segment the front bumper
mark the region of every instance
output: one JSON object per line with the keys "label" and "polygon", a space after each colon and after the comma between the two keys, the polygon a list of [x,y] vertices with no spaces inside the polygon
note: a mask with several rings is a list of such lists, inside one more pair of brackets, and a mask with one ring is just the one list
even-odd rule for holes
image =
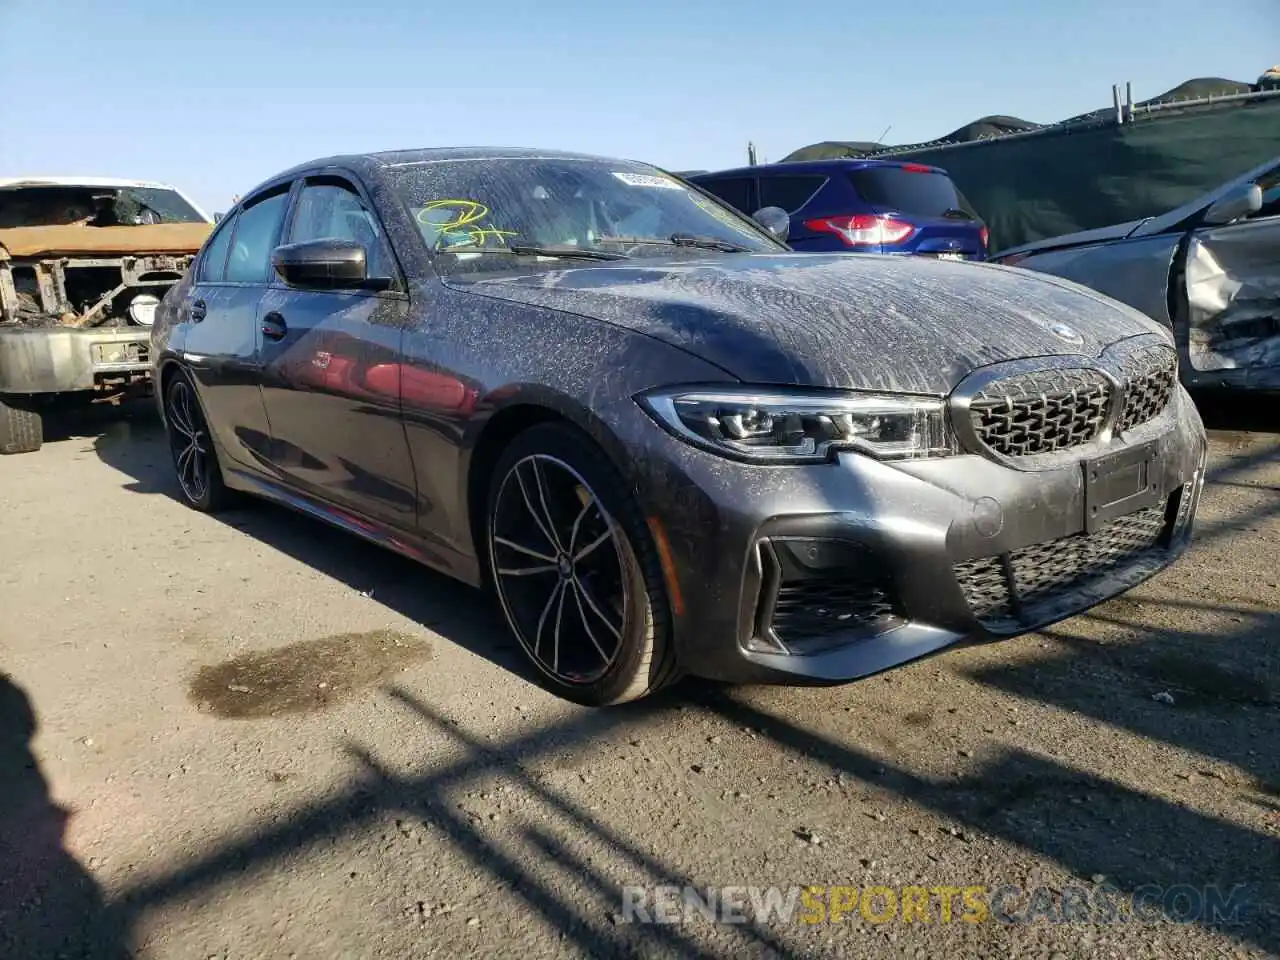
{"label": "front bumper", "polygon": [[135,326],[105,329],[39,328],[16,328],[0,330],[0,394],[49,394],[91,390],[103,380],[125,376],[150,375],[150,333],[148,328]]}
{"label": "front bumper", "polygon": [[688,673],[733,682],[841,682],[878,672],[966,639],[987,639],[1025,632],[1073,615],[1126,590],[1171,563],[1187,548],[1203,482],[1206,445],[1203,426],[1188,395],[1179,388],[1167,409],[1106,451],[1123,455],[1118,469],[1141,471],[1143,489],[1122,502],[1111,502],[1090,478],[1092,460],[1076,458],[1035,470],[1017,469],[976,454],[893,464],[845,454],[835,464],[771,468],[734,463],[692,448],[655,426],[644,429],[636,486],[656,534],[660,531],[680,662]]}

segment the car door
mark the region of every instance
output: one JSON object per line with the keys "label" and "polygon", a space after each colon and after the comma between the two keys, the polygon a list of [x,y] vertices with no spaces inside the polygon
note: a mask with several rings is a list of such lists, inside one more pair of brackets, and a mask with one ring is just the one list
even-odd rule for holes
{"label": "car door", "polygon": [[260,337],[257,319],[269,277],[269,255],[282,225],[289,189],[287,184],[268,189],[246,201],[219,224],[196,267],[196,276],[183,309],[185,328],[183,362],[195,380],[209,427],[229,457],[243,464],[260,468],[266,465],[270,435],[261,389]]}
{"label": "car door", "polygon": [[404,285],[377,217],[350,176],[327,174],[304,178],[298,190],[284,238],[286,244],[328,238],[359,241],[366,249],[369,277],[391,278],[390,290],[291,287],[276,276],[261,305],[263,397],[272,432],[271,457],[276,472],[306,494],[349,509],[369,518],[411,530],[416,516],[416,483],[401,416],[401,347],[408,306]]}
{"label": "car door", "polygon": [[1262,191],[1262,206],[1258,211],[1231,224],[1201,227],[1192,232],[1186,254],[1185,279],[1188,311],[1187,350],[1190,365],[1195,372],[1211,374],[1213,380],[1253,389],[1280,389],[1280,310],[1277,293],[1280,289],[1280,164],[1255,179]]}

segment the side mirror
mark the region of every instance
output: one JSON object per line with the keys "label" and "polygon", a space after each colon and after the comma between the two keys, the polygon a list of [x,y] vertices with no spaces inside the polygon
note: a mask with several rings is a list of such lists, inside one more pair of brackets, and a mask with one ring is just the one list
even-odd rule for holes
{"label": "side mirror", "polygon": [[752,218],[764,228],[772,237],[785,243],[789,235],[790,218],[788,213],[780,207],[771,206],[760,209],[753,214]]}
{"label": "side mirror", "polygon": [[362,245],[354,241],[326,238],[279,246],[273,251],[271,259],[272,267],[280,278],[289,286],[314,287],[329,289],[346,289],[364,287],[368,280],[366,251]]}
{"label": "side mirror", "polygon": [[1259,211],[1262,207],[1263,198],[1261,187],[1256,183],[1243,185],[1221,197],[1207,209],[1202,219],[1204,225],[1227,225]]}

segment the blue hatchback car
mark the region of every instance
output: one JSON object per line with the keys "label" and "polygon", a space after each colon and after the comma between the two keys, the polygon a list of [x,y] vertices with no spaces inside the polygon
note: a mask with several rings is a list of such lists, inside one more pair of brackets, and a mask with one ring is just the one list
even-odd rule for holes
{"label": "blue hatchback car", "polygon": [[988,252],[988,229],[943,169],[915,163],[881,160],[836,159],[785,162],[686,175],[687,179],[748,216],[765,207],[780,207],[792,217],[788,244],[800,252],[843,251],[917,255],[966,260],[984,260]]}

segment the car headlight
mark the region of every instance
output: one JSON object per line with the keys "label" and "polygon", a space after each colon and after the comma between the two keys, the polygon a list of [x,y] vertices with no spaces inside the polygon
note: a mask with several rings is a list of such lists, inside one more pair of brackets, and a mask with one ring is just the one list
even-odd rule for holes
{"label": "car headlight", "polygon": [[156,312],[160,304],[160,298],[152,294],[140,293],[133,298],[128,308],[129,317],[138,325],[149,327],[154,324]]}
{"label": "car headlight", "polygon": [[886,460],[944,456],[957,452],[954,437],[946,422],[944,402],[938,398],[885,394],[831,393],[727,387],[706,389],[666,389],[645,393],[636,398],[657,421],[681,439],[730,458],[761,463],[808,463],[828,461],[836,450],[856,450]]}

